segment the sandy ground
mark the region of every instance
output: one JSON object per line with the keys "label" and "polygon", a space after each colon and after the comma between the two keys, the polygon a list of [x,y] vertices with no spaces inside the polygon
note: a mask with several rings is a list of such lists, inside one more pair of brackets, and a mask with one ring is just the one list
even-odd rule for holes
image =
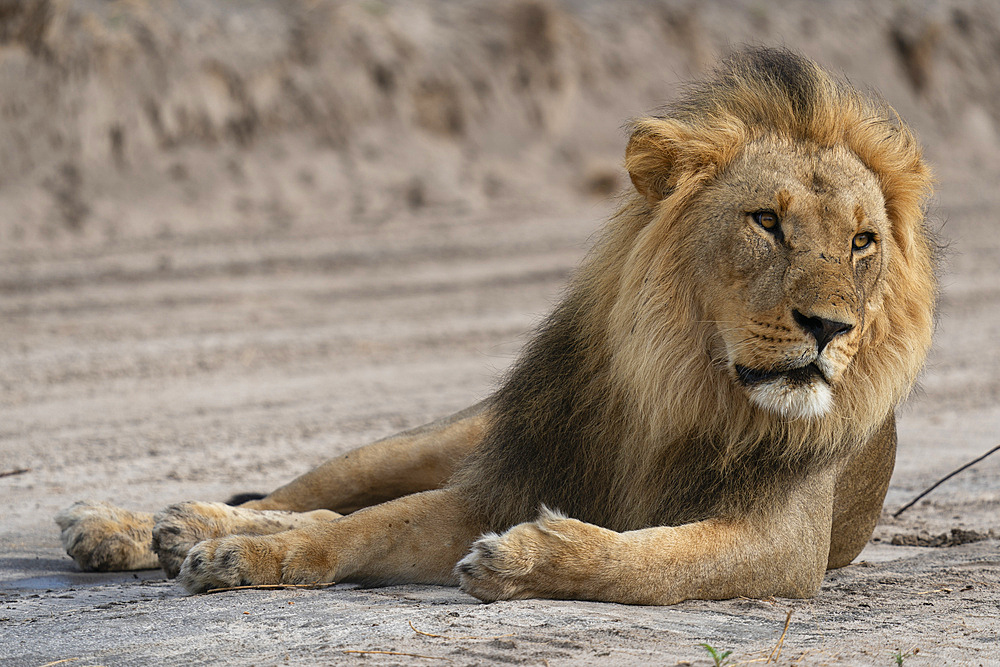
{"label": "sandy ground", "polygon": [[[888,515],[939,477],[1000,442],[1000,239],[996,231],[997,193],[995,52],[974,50],[1000,34],[997,20],[977,3],[929,3],[926,15],[865,18],[854,3],[837,20],[882,35],[876,54],[855,54],[821,29],[811,38],[787,27],[810,18],[800,5],[772,17],[743,3],[721,3],[717,9],[672,8],[658,20],[691,43],[659,47],[671,74],[623,83],[643,91],[598,105],[582,74],[557,90],[529,90],[543,120],[540,129],[489,121],[527,141],[508,153],[467,134],[491,129],[483,119],[458,121],[438,88],[370,128],[368,144],[316,143],[312,130],[329,122],[264,115],[259,97],[251,143],[223,109],[199,126],[161,119],[161,136],[124,111],[118,129],[136,126],[139,139],[115,142],[114,124],[96,154],[85,130],[106,107],[82,115],[71,102],[91,95],[101,63],[82,74],[59,70],[66,49],[86,50],[81,40],[44,41],[76,26],[55,10],[46,33],[0,31],[0,89],[21,76],[66,103],[51,107],[69,138],[44,148],[7,104],[0,149],[23,146],[19,168],[3,162],[0,198],[0,473],[25,471],[0,478],[0,663],[13,665],[250,664],[712,664],[701,643],[731,651],[736,663],[763,662],[773,652],[780,664],[889,665],[898,649],[908,665],[1000,665],[1000,454],[948,482],[897,520]],[[920,390],[899,413],[900,452],[882,523],[857,563],[829,575],[814,601],[738,600],[647,608],[591,603],[534,601],[481,604],[454,589],[414,586],[235,592],[189,597],[159,573],[81,574],[60,549],[53,514],[77,499],[92,498],[149,511],[185,499],[222,499],[237,491],[269,489],[351,447],[464,407],[487,394],[558,292],[612,205],[599,194],[624,184],[614,162],[624,143],[619,123],[670,95],[672,82],[696,72],[726,40],[752,36],[729,28],[745,18],[762,39],[783,39],[863,81],[877,83],[916,125],[938,167],[940,193],[931,212],[950,244],[937,342]],[[610,20],[586,2],[567,13],[553,11],[529,67],[567,67],[545,50],[589,47],[596,61],[619,52],[594,34]],[[937,65],[929,85],[881,57],[931,30]],[[433,12],[416,2],[406,34],[419,46],[468,19]],[[404,10],[348,3],[340,24],[372,36]],[[894,546],[892,540],[920,542],[957,528],[993,537],[949,547]],[[408,121],[423,127],[392,152],[367,152]],[[223,47],[272,19],[250,17],[242,24],[218,24]],[[582,127],[600,128],[579,155],[566,156],[567,137]],[[171,34],[169,15],[152,22],[147,51]],[[556,189],[531,188],[532,179],[561,165]],[[515,27],[538,18],[524,2],[511,11]],[[597,105],[562,124],[556,119],[581,100]],[[222,5],[176,3],[173,12],[197,14]],[[172,86],[173,110],[195,93]],[[215,121],[235,135],[208,137]],[[622,14],[642,14],[649,6],[627,3]],[[497,95],[518,114],[522,98]],[[171,64],[157,74],[168,83],[175,76]],[[214,59],[238,58],[219,46]],[[91,8],[82,2],[38,6]]]}

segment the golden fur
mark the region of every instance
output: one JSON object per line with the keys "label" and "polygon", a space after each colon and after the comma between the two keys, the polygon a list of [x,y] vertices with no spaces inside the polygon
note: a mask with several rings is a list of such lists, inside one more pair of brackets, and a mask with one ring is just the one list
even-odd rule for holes
{"label": "golden fur", "polygon": [[[922,214],[931,179],[913,135],[887,105],[866,99],[808,61],[783,51],[760,49],[740,53],[660,115],[635,121],[625,158],[634,187],[573,280],[566,297],[534,336],[494,396],[466,412],[339,457],[267,496],[231,510],[217,504],[184,503],[158,514],[151,535],[161,565],[192,591],[244,583],[331,581],[455,583],[481,599],[539,596],[666,604],[689,598],[815,594],[825,569],[850,563],[871,535],[888,484],[895,453],[894,409],[911,389],[930,345],[935,297],[934,246]],[[145,562],[142,554],[116,559],[112,525],[148,526],[146,514],[127,522],[94,504],[73,507],[59,517],[67,550],[83,565]],[[299,521],[277,512],[310,512]]]}

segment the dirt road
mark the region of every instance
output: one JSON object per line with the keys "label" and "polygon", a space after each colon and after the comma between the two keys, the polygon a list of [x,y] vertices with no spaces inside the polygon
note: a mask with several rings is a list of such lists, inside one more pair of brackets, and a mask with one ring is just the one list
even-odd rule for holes
{"label": "dirt road", "polygon": [[[674,67],[671,81],[695,70],[729,34],[749,38],[743,19],[770,40],[781,38],[879,84],[916,123],[938,168],[940,194],[932,212],[951,244],[935,350],[919,391],[899,413],[900,451],[882,522],[858,563],[829,575],[815,601],[735,600],[650,608],[575,602],[525,601],[483,605],[453,589],[414,586],[230,592],[189,598],[159,573],[81,574],[60,548],[53,514],[77,499],[92,498],[148,511],[185,499],[223,499],[237,491],[266,490],[349,448],[464,407],[487,394],[540,317],[548,310],[612,203],[594,195],[625,184],[603,147],[622,148],[620,121],[652,105],[635,97],[597,106],[598,92],[531,90],[546,121],[523,152],[496,157],[485,140],[468,150],[428,139],[403,139],[399,170],[392,172],[393,151],[375,155],[405,112],[372,130],[369,142],[317,146],[306,129],[262,121],[248,147],[230,138],[175,136],[173,145],[127,139],[116,161],[114,131],[105,158],[88,154],[83,137],[77,163],[36,150],[18,173],[5,162],[0,196],[0,474],[0,552],[0,663],[12,665],[277,664],[550,664],[555,665],[712,664],[701,642],[732,653],[737,664],[777,657],[778,664],[891,665],[898,649],[908,665],[1000,665],[1000,454],[963,473],[896,520],[887,515],[940,476],[1000,442],[1000,252],[996,114],[990,79],[941,72],[992,72],[988,53],[982,70],[959,70],[962,55],[998,31],[980,3],[943,3],[922,26],[939,24],[939,67],[927,93],[914,93],[896,67],[832,46],[833,39],[786,32],[800,5],[767,21],[745,4],[661,16],[665,30],[703,37],[686,47],[678,37],[659,54]],[[547,39],[561,56],[524,65],[565,70],[564,50],[585,43],[596,62],[628,42],[597,36],[609,18],[583,2],[568,13],[553,10]],[[337,27],[369,35],[427,8],[348,9]],[[70,41],[35,57],[25,36],[24,62],[6,46],[0,67],[38,67],[30,81],[46,81]],[[219,3],[187,7],[225,45],[272,18],[210,23]],[[893,49],[885,19],[846,12],[829,20],[880,34],[879,58]],[[894,546],[893,539],[919,544],[957,528],[987,538],[947,547]],[[566,131],[603,127],[586,152],[566,156]],[[420,47],[446,30],[430,20],[410,26]],[[459,155],[476,196],[451,196],[463,169],[443,164]],[[533,177],[561,165],[556,189],[530,188]],[[648,77],[641,96],[670,95],[663,76]],[[593,103],[564,127],[553,119],[581,100]],[[0,132],[3,148],[17,144],[15,118]],[[169,16],[150,30],[152,45],[168,34]],[[166,119],[161,130],[206,132]],[[912,21],[900,19],[900,40],[911,40]],[[321,51],[295,67],[321,67]],[[444,10],[447,30],[467,25]],[[417,116],[434,131],[441,116]],[[429,97],[445,106],[449,97],[439,90]],[[624,15],[648,11],[631,3]]]}

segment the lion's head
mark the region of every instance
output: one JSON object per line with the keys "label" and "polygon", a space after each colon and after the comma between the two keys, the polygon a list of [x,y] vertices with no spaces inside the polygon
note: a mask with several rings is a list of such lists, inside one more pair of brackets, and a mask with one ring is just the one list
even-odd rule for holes
{"label": "lion's head", "polygon": [[933,246],[924,225],[923,204],[930,188],[930,175],[913,135],[888,106],[865,99],[850,86],[836,82],[813,63],[783,51],[760,49],[734,56],[710,79],[660,115],[636,121],[625,161],[637,193],[627,201],[584,278],[599,282],[599,272],[617,261],[615,303],[608,304],[612,346],[625,385],[647,413],[680,429],[728,432],[730,441],[759,441],[779,427],[797,434],[801,441],[861,436],[877,427],[909,391],[929,349],[935,297]]}

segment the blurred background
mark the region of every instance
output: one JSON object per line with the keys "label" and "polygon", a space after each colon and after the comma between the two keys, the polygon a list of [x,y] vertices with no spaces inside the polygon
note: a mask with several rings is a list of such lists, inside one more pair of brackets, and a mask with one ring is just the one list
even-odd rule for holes
{"label": "blurred background", "polygon": [[606,197],[625,185],[620,168],[626,121],[674,97],[679,82],[698,76],[732,48],[746,43],[788,46],[845,75],[859,87],[875,86],[918,131],[943,179],[963,170],[995,170],[1000,112],[1000,10],[994,2],[730,1],[710,2],[367,1],[297,0],[231,2],[226,0],[0,0],[0,243],[5,251],[44,248],[99,249],[115,244],[288,234],[340,226],[376,225],[405,216],[452,215],[520,206],[535,211],[565,211]]}
{"label": "blurred background", "polygon": [[[221,499],[236,491],[267,490],[348,447],[464,407],[487,394],[538,318],[545,313],[628,180],[621,168],[627,119],[654,110],[739,44],[782,45],[803,53],[862,88],[876,88],[915,128],[937,173],[939,192],[930,214],[952,247],[943,285],[941,338],[916,406],[902,414],[903,453],[889,501],[901,501],[939,471],[989,448],[998,431],[998,235],[994,231],[1000,156],[1000,5],[989,0],[713,2],[273,0],[0,0],[0,472],[25,471],[0,479],[12,507],[3,524],[8,548],[58,550],[50,515],[76,498],[93,496],[147,510],[190,497]],[[973,503],[996,502],[995,464],[967,476]],[[957,514],[951,504],[941,510],[942,522]]]}

